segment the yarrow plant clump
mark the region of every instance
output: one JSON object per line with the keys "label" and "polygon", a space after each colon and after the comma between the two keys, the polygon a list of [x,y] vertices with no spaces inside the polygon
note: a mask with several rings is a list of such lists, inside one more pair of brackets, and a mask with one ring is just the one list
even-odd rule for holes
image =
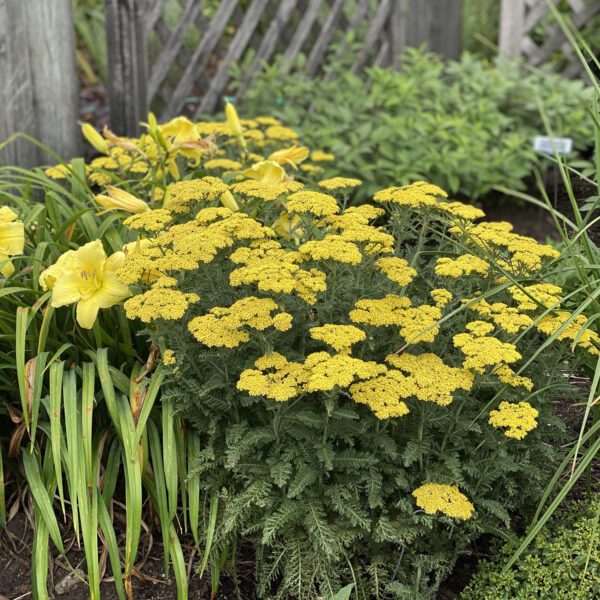
{"label": "yarrow plant clump", "polygon": [[[476,535],[510,525],[509,515],[536,495],[543,477],[540,466],[552,459],[549,440],[561,430],[552,414],[551,392],[536,394],[537,389],[563,385],[564,358],[600,353],[600,336],[582,328],[587,317],[560,308],[562,288],[552,283],[531,284],[532,277],[542,278],[559,254],[554,248],[513,232],[509,223],[487,223],[481,210],[449,199],[445,191],[424,181],[380,190],[367,205],[344,207],[347,192],[360,186],[360,180],[341,177],[313,180],[308,168],[335,157],[300,146],[295,133],[270,117],[242,121],[230,105],[225,123],[193,123],[181,118],[160,126],[150,118],[147,133],[135,141],[103,135],[96,145],[116,169],[91,163],[89,173],[99,185],[118,182],[116,172],[133,185],[107,189],[106,199],[97,200],[106,210],[120,211],[131,242],[108,258],[99,240],[65,255],[40,275],[55,307],[77,303],[79,325],[92,328],[98,311],[123,302],[127,318],[141,321],[153,345],[160,350],[167,379],[163,391],[206,442],[198,466],[205,491],[220,498],[218,540],[237,540],[242,530],[255,547],[260,596],[317,598],[362,570],[377,592],[430,594],[449,572],[456,557]],[[541,354],[536,350],[551,337],[552,343]],[[47,176],[59,177],[64,171],[55,167]]]}

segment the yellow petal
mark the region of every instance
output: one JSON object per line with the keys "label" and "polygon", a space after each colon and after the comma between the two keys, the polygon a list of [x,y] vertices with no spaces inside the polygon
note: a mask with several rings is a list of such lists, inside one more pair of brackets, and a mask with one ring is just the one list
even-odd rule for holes
{"label": "yellow petal", "polygon": [[77,271],[69,271],[61,274],[54,282],[52,289],[51,305],[55,308],[78,302],[82,296],[82,292],[87,290],[84,288],[85,282]]}
{"label": "yellow petal", "polygon": [[273,161],[263,161],[256,163],[241,173],[246,177],[257,180],[263,183],[270,184],[276,184],[281,183],[284,179],[286,174],[284,169],[277,163]]}
{"label": "yellow petal", "polygon": [[0,207],[0,223],[7,223],[16,220],[17,215],[11,208],[7,206]]}
{"label": "yellow petal", "polygon": [[4,254],[0,254],[0,273],[6,277],[11,276],[15,271],[14,265],[13,265],[12,261],[8,260],[8,256]]}
{"label": "yellow petal", "polygon": [[0,223],[0,251],[8,255],[20,254],[23,253],[24,247],[24,225],[20,222],[6,222],[4,223]]}
{"label": "yellow petal", "polygon": [[106,273],[103,279],[102,286],[95,293],[91,299],[96,303],[99,308],[109,308],[119,303],[130,295],[130,291],[127,285],[120,282],[115,273]]}
{"label": "yellow petal", "polygon": [[77,321],[80,326],[85,329],[91,329],[93,326],[96,320],[99,308],[100,308],[92,298],[87,300],[83,300],[78,303],[76,312],[77,316]]}
{"label": "yellow petal", "polygon": [[309,148],[294,146],[289,148],[276,151],[271,154],[268,158],[269,161],[273,161],[283,165],[290,164],[293,168],[297,168],[297,164],[301,163],[309,156]]}

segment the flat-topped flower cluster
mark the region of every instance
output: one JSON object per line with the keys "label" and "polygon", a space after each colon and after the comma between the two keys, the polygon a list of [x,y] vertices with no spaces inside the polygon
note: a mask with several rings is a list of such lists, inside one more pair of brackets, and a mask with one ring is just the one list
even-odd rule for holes
{"label": "flat-topped flower cluster", "polygon": [[[249,430],[273,422],[273,441],[266,432],[255,458],[278,462],[269,452],[283,452],[285,435],[305,453],[312,434],[288,431],[281,423],[286,419],[312,427],[329,447],[330,458],[317,457],[335,480],[335,453],[389,452],[409,471],[395,474],[396,490],[416,510],[447,519],[466,520],[490,510],[489,499],[499,493],[513,466],[482,487],[468,453],[480,452],[483,463],[520,450],[515,446],[539,443],[545,431],[534,431],[551,403],[536,390],[558,373],[565,356],[573,352],[600,353],[600,336],[585,327],[586,317],[562,310],[562,288],[544,279],[559,254],[556,249],[514,232],[510,224],[487,222],[481,209],[450,200],[442,188],[423,182],[380,190],[368,204],[346,207],[349,192],[361,181],[340,177],[317,181],[313,177],[319,161],[334,158],[299,146],[293,133],[271,118],[241,121],[230,107],[227,123],[193,123],[181,118],[161,126],[150,120],[147,134],[136,140],[90,134],[107,157],[93,161],[88,169],[93,182],[109,187],[95,199],[104,209],[121,211],[131,239],[120,252],[107,257],[99,241],[68,253],[41,274],[41,284],[52,291],[53,307],[76,303],[80,326],[91,327],[98,311],[123,302],[127,318],[143,321],[149,338],[160,348],[173,388],[182,390],[182,408],[193,423],[209,422],[206,433],[220,444],[230,444],[227,428],[242,423]],[[267,485],[287,488],[300,459],[290,450],[283,453],[294,466]],[[361,446],[365,430],[390,443],[386,451]],[[361,425],[361,433],[334,420],[344,411]],[[309,476],[307,490],[323,480]],[[372,510],[382,508],[384,499],[372,501]],[[361,481],[374,468],[372,463],[356,480]],[[535,351],[543,344],[549,344],[542,357]],[[402,503],[385,511],[406,510]],[[408,448],[419,460],[408,459]]]}

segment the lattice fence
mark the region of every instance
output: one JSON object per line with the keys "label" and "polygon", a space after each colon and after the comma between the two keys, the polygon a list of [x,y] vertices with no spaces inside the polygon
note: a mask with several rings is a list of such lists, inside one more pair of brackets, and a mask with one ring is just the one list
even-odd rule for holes
{"label": "lattice fence", "polygon": [[278,53],[282,53],[284,65],[291,65],[302,53],[306,58],[305,67],[312,76],[322,72],[331,56],[344,51],[349,33],[358,47],[352,67],[355,72],[369,65],[398,67],[400,54],[405,46],[425,45],[446,57],[456,58],[460,53],[461,0],[122,0],[106,0],[112,126],[118,133],[133,133],[149,105],[163,120],[178,114],[194,116],[216,110],[230,83],[232,66],[243,64],[242,94],[263,67]]}
{"label": "lattice fence", "polygon": [[[583,75],[584,69],[576,53],[567,40],[563,32],[553,17],[547,0],[502,0],[501,9],[499,47],[500,55],[509,58],[522,58],[530,64],[536,67],[550,61],[565,77],[577,77]],[[595,20],[600,23],[600,0],[552,0],[555,4],[568,5],[568,10],[563,11],[576,28],[584,30],[592,25]]]}

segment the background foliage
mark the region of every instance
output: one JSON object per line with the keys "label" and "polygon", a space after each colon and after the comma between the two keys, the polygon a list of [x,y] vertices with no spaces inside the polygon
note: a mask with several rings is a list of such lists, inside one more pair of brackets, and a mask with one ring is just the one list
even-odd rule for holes
{"label": "background foliage", "polygon": [[244,112],[253,116],[269,110],[300,132],[307,144],[333,152],[337,157],[337,169],[348,176],[358,177],[365,181],[364,194],[372,194],[378,186],[397,185],[424,178],[464,197],[475,198],[490,192],[496,184],[519,190],[539,159],[532,150],[532,137],[546,133],[539,111],[539,100],[543,104],[554,134],[572,136],[576,149],[582,150],[590,145],[589,93],[581,82],[565,80],[558,75],[535,73],[523,74],[516,63],[486,64],[466,53],[460,61],[444,63],[434,55],[412,49],[405,53],[401,72],[373,68],[367,70],[367,78],[351,73],[341,65],[333,65],[334,76],[312,79],[300,69],[285,78],[276,64],[266,69],[241,103]]}

